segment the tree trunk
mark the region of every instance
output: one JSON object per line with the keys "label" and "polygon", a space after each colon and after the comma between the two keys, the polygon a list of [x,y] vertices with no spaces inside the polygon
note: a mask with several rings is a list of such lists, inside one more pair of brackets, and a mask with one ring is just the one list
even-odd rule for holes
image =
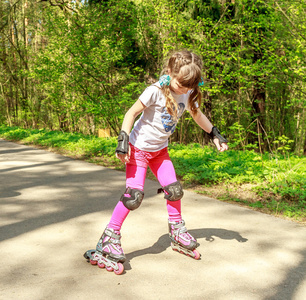
{"label": "tree trunk", "polygon": [[266,98],[265,89],[261,86],[260,85],[258,81],[258,78],[253,79],[255,80],[256,84],[254,88],[253,95],[252,105],[254,109],[254,116],[253,120],[257,119],[257,133],[258,145],[261,152],[266,150],[267,148],[264,142],[264,138],[265,118],[265,102]]}

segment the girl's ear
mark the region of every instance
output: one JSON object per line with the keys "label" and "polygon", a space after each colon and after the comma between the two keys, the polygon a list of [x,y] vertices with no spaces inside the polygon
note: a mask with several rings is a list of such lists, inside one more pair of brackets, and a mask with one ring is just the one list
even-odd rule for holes
{"label": "girl's ear", "polygon": [[171,69],[169,67],[167,70],[167,74],[171,76]]}

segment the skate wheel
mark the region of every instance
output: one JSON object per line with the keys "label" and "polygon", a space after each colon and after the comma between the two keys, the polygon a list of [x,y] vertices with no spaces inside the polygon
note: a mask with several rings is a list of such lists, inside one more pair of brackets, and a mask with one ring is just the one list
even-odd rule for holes
{"label": "skate wheel", "polygon": [[194,259],[197,260],[199,260],[201,256],[201,254],[196,250],[194,250],[192,251],[194,255]]}
{"label": "skate wheel", "polygon": [[106,270],[110,272],[112,272],[114,269],[111,267],[106,267]]}
{"label": "skate wheel", "polygon": [[124,267],[122,263],[118,263],[118,270],[114,270],[114,273],[117,275],[121,275],[123,273],[124,269]]}
{"label": "skate wheel", "polygon": [[97,265],[97,261],[90,259],[91,266],[92,265]]}
{"label": "skate wheel", "polygon": [[98,262],[98,267],[101,268],[105,268],[105,264],[101,262],[102,263]]}

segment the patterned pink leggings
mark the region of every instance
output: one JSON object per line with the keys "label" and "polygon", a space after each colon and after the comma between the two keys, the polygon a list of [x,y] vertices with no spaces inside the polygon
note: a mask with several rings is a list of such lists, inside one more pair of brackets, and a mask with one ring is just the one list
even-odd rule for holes
{"label": "patterned pink leggings", "polygon": [[[131,147],[131,152],[130,163],[126,164],[126,187],[129,187],[133,189],[138,189],[143,191],[147,170],[147,166],[149,166],[151,170],[158,180],[162,187],[168,185],[177,181],[174,167],[168,154],[167,148],[157,152],[148,152],[142,151],[130,145]],[[125,207],[121,201],[119,201],[114,210],[110,221],[108,227],[119,231],[130,210]],[[170,222],[181,221],[181,200],[175,201],[171,201],[167,200],[167,208]]]}

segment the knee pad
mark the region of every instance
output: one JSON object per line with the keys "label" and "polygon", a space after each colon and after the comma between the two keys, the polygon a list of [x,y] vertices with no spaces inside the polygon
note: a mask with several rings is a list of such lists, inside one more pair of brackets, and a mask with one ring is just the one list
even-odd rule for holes
{"label": "knee pad", "polygon": [[[122,201],[125,207],[130,210],[134,210],[138,208],[140,206],[144,196],[144,192],[140,190],[136,189],[132,189],[129,187],[128,187],[123,195],[121,196],[120,201]],[[130,195],[129,197],[125,196],[125,194],[129,194]]]}
{"label": "knee pad", "polygon": [[183,189],[179,181],[177,181],[175,182],[170,184],[158,190],[158,193],[164,191],[165,195],[164,194],[164,198],[171,201],[175,201],[180,200],[183,196],[184,194]]}

